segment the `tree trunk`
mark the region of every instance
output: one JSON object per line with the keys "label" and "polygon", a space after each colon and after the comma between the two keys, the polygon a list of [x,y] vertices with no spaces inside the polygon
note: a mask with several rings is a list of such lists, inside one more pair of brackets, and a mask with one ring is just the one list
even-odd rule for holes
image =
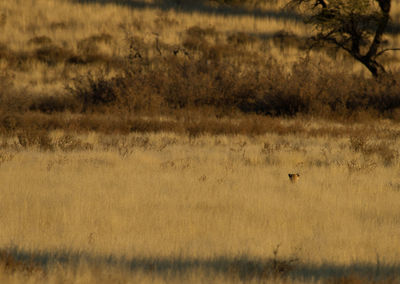
{"label": "tree trunk", "polygon": [[363,58],[358,59],[371,73],[375,78],[376,78],[385,73],[387,73],[386,72],[383,66],[374,60],[371,59],[366,57],[361,57]]}

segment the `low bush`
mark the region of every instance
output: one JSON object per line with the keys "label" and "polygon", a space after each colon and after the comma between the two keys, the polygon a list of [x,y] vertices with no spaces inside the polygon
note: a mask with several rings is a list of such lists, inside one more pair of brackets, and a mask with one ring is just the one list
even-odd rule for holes
{"label": "low bush", "polygon": [[53,66],[57,64],[66,60],[72,56],[72,52],[62,47],[57,46],[52,44],[48,44],[48,45],[41,46],[36,49],[34,53],[34,58],[35,56],[37,60],[47,64],[48,65]]}
{"label": "low bush", "polygon": [[51,113],[69,111],[78,111],[78,104],[75,98],[61,95],[56,96],[42,96],[35,98],[33,98],[28,110],[35,111],[39,111],[39,112],[51,114]]}
{"label": "low bush", "polygon": [[219,44],[209,45],[204,36],[212,32],[194,27],[188,30],[187,35],[200,34],[196,39],[197,43],[188,43],[193,37],[186,38],[184,44],[191,52],[190,56],[167,55],[160,60],[147,58],[142,55],[129,57],[125,62],[120,73],[111,77],[105,72],[91,73],[77,79],[69,86],[69,90],[81,104],[83,112],[92,111],[126,111],[132,113],[157,113],[183,109],[193,110],[204,108],[213,108],[217,111],[228,114],[237,111],[244,113],[253,113],[272,116],[284,116],[309,115],[327,118],[348,118],[363,117],[359,115],[366,112],[373,117],[381,116],[395,118],[400,108],[399,85],[395,83],[395,76],[390,74],[381,80],[363,78],[348,74],[344,71],[332,71],[313,64],[308,57],[302,58],[295,64],[289,74],[283,71],[278,62],[272,58],[257,60],[248,59],[247,64],[241,67],[231,61],[232,55],[228,45],[224,47]]}
{"label": "low bush", "polygon": [[[308,116],[342,120],[366,120],[379,117],[400,119],[400,86],[396,80],[397,73],[390,74],[378,80],[350,74],[346,71],[326,68],[323,63],[317,65],[307,56],[298,60],[288,73],[274,58],[252,54],[244,48],[234,48],[239,44],[244,46],[255,41],[253,37],[240,33],[229,36],[226,43],[219,39],[220,35],[212,28],[202,28],[194,26],[186,31],[178,48],[156,41],[157,55],[150,56],[150,45],[135,37],[131,37],[130,52],[125,58],[120,58],[113,63],[113,68],[100,67],[67,83],[66,95],[46,95],[27,97],[13,90],[12,75],[6,71],[0,74],[0,86],[4,87],[0,92],[0,131],[7,133],[26,128],[39,129],[93,130],[106,132],[157,131],[161,129],[188,133],[192,137],[205,133],[264,133],[272,128],[276,132],[305,131],[295,127],[290,130],[277,124],[266,126],[254,120],[245,119],[239,124],[211,121],[212,117],[233,117],[241,114],[274,117]],[[37,46],[34,52],[35,58],[48,64],[66,63],[86,64],[91,56],[102,56],[104,64],[108,59],[97,53],[97,43],[108,44],[114,39],[108,34],[99,34],[83,39],[78,45],[78,55],[53,45],[48,38],[36,37],[30,40],[31,44]],[[200,122],[188,119],[181,123],[131,119],[136,115],[151,117],[167,116],[173,117],[182,112],[206,117]],[[87,115],[84,119],[76,120],[70,126],[58,113],[67,112]],[[24,62],[22,53],[12,53],[6,46],[2,49],[7,58],[18,57],[15,62]],[[384,160],[396,160],[388,151],[378,150],[386,153]],[[96,118],[95,114],[110,115],[108,120]],[[333,130],[326,129],[331,135]]]}

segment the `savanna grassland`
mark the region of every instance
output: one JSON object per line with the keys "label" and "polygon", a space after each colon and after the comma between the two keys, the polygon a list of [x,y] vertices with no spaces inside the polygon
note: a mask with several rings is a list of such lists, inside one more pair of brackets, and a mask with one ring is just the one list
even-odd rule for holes
{"label": "savanna grassland", "polygon": [[[305,133],[267,134],[258,136],[202,135],[195,137],[166,132],[142,134],[106,135],[93,132],[72,136],[61,131],[50,132],[47,140],[43,139],[25,147],[22,138],[4,138],[0,170],[1,201],[0,217],[1,283],[44,283],[175,283],[240,283],[244,282],[317,283],[395,283],[399,281],[399,201],[400,187],[398,143],[400,128],[389,122],[382,122],[367,129],[360,125],[344,128],[340,125],[309,121],[297,122],[298,127],[305,126],[313,132]],[[288,172],[301,172],[300,182],[291,185],[287,176]],[[318,129],[327,127],[342,134],[335,137],[320,133]],[[295,122],[280,120],[281,125],[289,127]]]}
{"label": "savanna grassland", "polygon": [[[390,51],[382,58],[389,74],[376,80],[344,53],[329,46],[310,50],[307,41],[314,31],[303,22],[303,14],[285,8],[286,1],[223,1],[3,0],[0,4],[0,283],[396,283],[400,282],[400,155],[400,115],[399,56]],[[394,1],[390,26],[384,40],[384,47],[399,46],[400,6]],[[291,184],[287,173],[300,173],[299,182]]]}

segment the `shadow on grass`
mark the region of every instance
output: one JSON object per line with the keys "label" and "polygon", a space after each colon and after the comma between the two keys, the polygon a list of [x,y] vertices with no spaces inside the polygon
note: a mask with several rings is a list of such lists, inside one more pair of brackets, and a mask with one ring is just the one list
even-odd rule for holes
{"label": "shadow on grass", "polygon": [[[249,9],[238,7],[225,6],[221,7],[213,7],[208,5],[204,5],[201,1],[194,3],[193,2],[177,4],[170,1],[160,1],[157,3],[147,3],[142,0],[71,0],[77,3],[86,4],[84,3],[111,4],[125,6],[135,9],[159,9],[163,11],[176,10],[180,12],[191,13],[195,12],[200,13],[220,15],[243,16],[252,16],[258,18],[266,18],[280,20],[291,20],[297,22],[304,22],[304,16],[296,12],[284,9],[279,11],[263,9]],[[400,33],[400,23],[391,22],[388,27],[386,33],[391,34],[396,34]]]}
{"label": "shadow on grass", "polygon": [[220,15],[243,16],[253,16],[257,18],[268,18],[280,20],[287,20],[302,21],[303,17],[297,13],[285,10],[279,11],[274,10],[246,9],[238,7],[222,6],[224,7],[214,7],[202,4],[201,1],[189,3],[175,4],[168,1],[161,1],[158,3],[146,3],[145,1],[137,0],[123,0],[125,1],[117,0],[72,0],[75,2],[83,4],[86,3],[109,4],[119,5],[129,7],[135,9],[159,9],[163,11],[176,10],[180,12],[189,13],[197,12],[202,13]]}
{"label": "shadow on grass", "polygon": [[139,257],[127,258],[110,255],[96,255],[86,252],[60,251],[25,251],[14,247],[0,250],[0,268],[10,266],[12,271],[20,270],[43,271],[51,270],[51,266],[77,268],[82,262],[91,266],[124,269],[134,272],[141,272],[160,275],[182,275],[199,270],[211,275],[219,275],[225,277],[234,277],[242,280],[283,277],[294,280],[309,281],[341,280],[355,276],[368,282],[378,280],[388,280],[396,282],[395,279],[400,280],[400,265],[381,264],[378,259],[376,263],[364,263],[358,262],[348,265],[340,265],[329,263],[318,265],[303,263],[297,259],[288,259],[280,258],[276,254],[269,258],[252,258],[245,255],[237,257],[192,258],[180,257]]}

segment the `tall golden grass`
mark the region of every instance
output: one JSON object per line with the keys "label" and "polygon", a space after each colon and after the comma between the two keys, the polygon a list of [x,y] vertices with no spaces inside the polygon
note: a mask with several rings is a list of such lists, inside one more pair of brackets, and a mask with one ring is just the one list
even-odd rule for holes
{"label": "tall golden grass", "polygon": [[[220,136],[201,135],[196,138],[169,133],[110,136],[91,133],[68,139],[91,145],[90,150],[66,147],[66,135],[59,131],[49,134],[53,150],[39,151],[37,147],[18,148],[18,139],[10,138],[6,141],[8,149],[1,152],[2,161],[0,173],[0,225],[0,245],[13,261],[2,260],[3,270],[0,274],[5,280],[20,283],[28,279],[33,282],[108,283],[115,281],[152,283],[192,281],[205,282],[273,281],[308,283],[353,276],[359,279],[398,279],[399,212],[398,208],[400,181],[398,173],[399,166],[398,141],[362,135],[332,139],[328,136],[312,138],[304,135]],[[293,185],[288,178],[289,172],[299,172],[302,179]],[[33,262],[31,271],[21,264]]]}
{"label": "tall golden grass", "polygon": [[[400,192],[398,125],[399,113],[397,57],[393,52],[384,59],[394,75],[381,81],[365,78],[360,67],[344,55],[333,50],[304,51],[305,38],[312,33],[298,15],[282,9],[286,1],[252,2],[257,5],[231,9],[217,1],[181,1],[20,0],[0,2],[0,283],[317,283],[375,283],[398,282],[400,278],[398,243],[400,234],[398,201]],[[399,44],[398,35],[391,31],[384,41],[390,46]],[[396,0],[393,10],[393,27],[398,23],[400,9]],[[301,179],[292,185],[287,173],[300,173]]]}

